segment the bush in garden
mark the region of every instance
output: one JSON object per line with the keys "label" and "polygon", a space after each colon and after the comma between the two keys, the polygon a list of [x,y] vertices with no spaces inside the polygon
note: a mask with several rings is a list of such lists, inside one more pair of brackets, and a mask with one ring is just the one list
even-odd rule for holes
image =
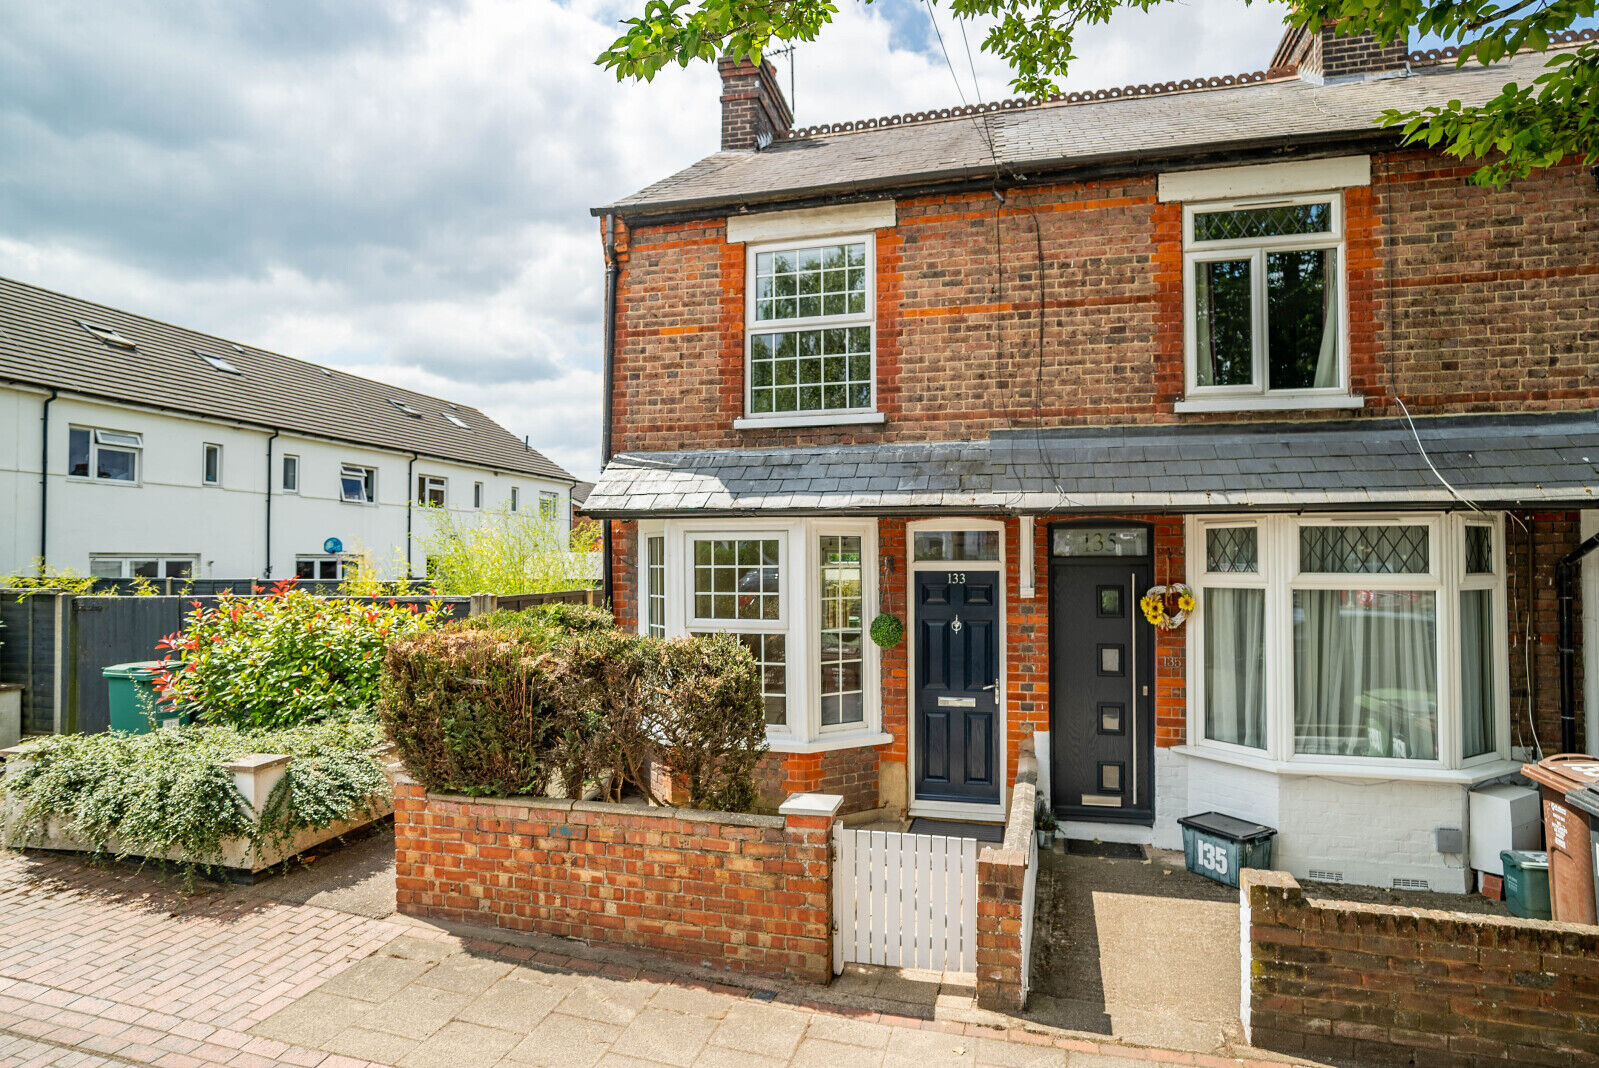
{"label": "bush in garden", "polygon": [[379,712],[384,727],[410,772],[428,789],[475,795],[542,794],[554,765],[554,753],[563,725],[547,700],[541,680],[543,650],[488,629],[452,628],[418,635],[391,644],[384,655]]}
{"label": "bush in garden", "polygon": [[530,642],[542,648],[552,644],[564,634],[615,630],[615,621],[610,611],[590,605],[555,602],[535,606],[521,611],[501,610],[467,618],[451,624],[453,628],[493,630]]}
{"label": "bush in garden", "polygon": [[[371,750],[381,739],[374,721],[360,719],[280,730],[247,730],[224,726],[171,728],[138,735],[107,733],[57,735],[31,746],[27,760],[7,771],[0,784],[7,806],[7,823],[0,831],[0,845],[19,845],[43,837],[51,825],[99,850],[109,850],[114,840],[117,854],[156,857],[180,850],[190,869],[219,863],[224,839],[245,837],[257,849],[287,843],[298,831],[370,815],[390,788],[379,758]],[[256,821],[222,763],[252,753],[286,754],[294,758]]]}
{"label": "bush in garden", "polygon": [[290,580],[275,584],[269,597],[243,598],[224,593],[212,609],[194,601],[182,632],[164,638],[157,648],[171,652],[156,680],[161,702],[192,711],[204,721],[256,727],[284,727],[312,721],[334,711],[369,707],[377,701],[383,649],[391,642],[433,628],[446,613],[439,604],[373,604],[316,597]]}
{"label": "bush in garden", "polygon": [[750,651],[732,635],[713,634],[662,642],[664,691],[661,700],[652,705],[654,714],[650,729],[657,759],[686,784],[689,807],[725,811],[748,811],[758,800],[754,769],[767,748],[760,671]]}
{"label": "bush in garden", "polygon": [[565,522],[529,509],[514,512],[506,505],[473,514],[469,519],[447,509],[430,508],[423,511],[432,520],[431,529],[419,532],[418,539],[429,562],[429,581],[439,593],[461,595],[487,592],[502,594],[553,592],[588,588],[594,584],[594,561],[601,544],[598,527],[577,526],[569,531]]}

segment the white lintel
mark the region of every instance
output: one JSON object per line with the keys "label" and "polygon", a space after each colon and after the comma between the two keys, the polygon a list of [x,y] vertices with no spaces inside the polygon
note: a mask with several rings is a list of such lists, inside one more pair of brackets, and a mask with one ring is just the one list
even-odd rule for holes
{"label": "white lintel", "polygon": [[896,203],[893,199],[801,209],[734,215],[728,215],[726,240],[730,243],[750,243],[818,238],[871,231],[894,227],[897,221]]}
{"label": "white lintel", "polygon": [[1162,202],[1192,201],[1328,191],[1371,184],[1370,155],[1347,156],[1280,162],[1265,164],[1161,173],[1157,180],[1158,200]]}

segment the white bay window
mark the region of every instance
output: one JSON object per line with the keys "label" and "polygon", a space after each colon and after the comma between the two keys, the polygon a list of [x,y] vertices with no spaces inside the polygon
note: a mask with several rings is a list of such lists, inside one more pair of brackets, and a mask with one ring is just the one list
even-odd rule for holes
{"label": "white bay window", "polygon": [[1508,755],[1508,704],[1501,520],[1496,516],[1437,515],[1361,518],[1286,516],[1192,519],[1188,544],[1199,608],[1190,623],[1191,735],[1201,747],[1314,766],[1382,763],[1447,769]]}
{"label": "white bay window", "polygon": [[639,632],[660,638],[722,631],[735,636],[749,649],[759,667],[770,743],[776,751],[808,751],[881,743],[876,650],[865,634],[866,621],[875,610],[875,523],[816,519],[782,522],[684,520],[640,523]]}

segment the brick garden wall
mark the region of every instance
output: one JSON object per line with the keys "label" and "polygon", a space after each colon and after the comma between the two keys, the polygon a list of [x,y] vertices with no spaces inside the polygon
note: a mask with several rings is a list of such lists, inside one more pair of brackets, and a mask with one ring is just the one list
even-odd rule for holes
{"label": "brick garden wall", "polygon": [[645,950],[717,968],[825,983],[831,978],[831,818],[708,813],[532,798],[480,799],[430,793],[404,777],[396,787],[395,813],[397,905],[402,914]]}
{"label": "brick garden wall", "polygon": [[1029,881],[1036,881],[1036,856],[1033,852],[1034,823],[1039,801],[1037,794],[1038,770],[1036,761],[1030,754],[1021,757],[1002,843],[983,847],[979,855],[977,876],[978,892],[976,931],[976,997],[980,1008],[1019,1013],[1027,1003],[1032,901],[1027,892]]}
{"label": "brick garden wall", "polygon": [[1251,1043],[1258,1047],[1307,1057],[1379,1065],[1593,1064],[1599,1057],[1599,927],[1306,899],[1296,881],[1286,873],[1249,870],[1242,873],[1243,920],[1248,936],[1245,979]]}

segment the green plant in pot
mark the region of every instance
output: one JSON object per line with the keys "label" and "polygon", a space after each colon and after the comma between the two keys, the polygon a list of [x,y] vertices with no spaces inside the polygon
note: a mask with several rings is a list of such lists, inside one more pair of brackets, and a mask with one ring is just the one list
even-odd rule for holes
{"label": "green plant in pot", "polygon": [[888,612],[882,612],[871,622],[869,633],[874,643],[883,648],[892,648],[900,644],[904,636],[904,625],[899,618]]}
{"label": "green plant in pot", "polygon": [[1046,807],[1040,807],[1037,811],[1035,817],[1035,829],[1037,836],[1038,844],[1041,849],[1047,849],[1051,847],[1058,825],[1058,820],[1053,811]]}

